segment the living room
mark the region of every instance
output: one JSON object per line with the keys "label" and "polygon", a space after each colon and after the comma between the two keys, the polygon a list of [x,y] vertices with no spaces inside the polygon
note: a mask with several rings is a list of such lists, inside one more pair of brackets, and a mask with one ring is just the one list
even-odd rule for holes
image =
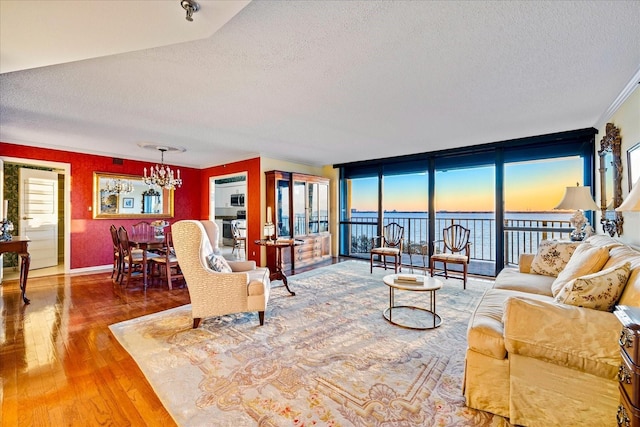
{"label": "living room", "polygon": [[[54,282],[103,273],[112,264],[112,250],[106,243],[111,221],[95,218],[94,172],[141,176],[144,169],[160,163],[160,152],[140,147],[141,141],[186,148],[184,152],[165,152],[165,164],[180,170],[183,186],[175,190],[172,223],[184,219],[213,219],[209,184],[218,177],[246,174],[247,245],[246,259],[266,266],[269,251],[255,242],[263,238],[268,206],[265,172],[279,170],[329,178],[331,254],[342,255],[340,228],[341,181],[339,165],[454,150],[582,129],[594,129],[593,160],[597,159],[607,123],[614,123],[621,133],[621,199],[628,197],[633,185],[630,170],[639,170],[628,155],[640,140],[640,59],[638,55],[638,7],[636,2],[593,2],[552,5],[539,3],[504,5],[482,2],[473,7],[461,4],[356,3],[330,6],[304,2],[237,2],[225,21],[214,23],[211,10],[221,3],[204,1],[188,23],[177,0],[166,17],[171,33],[185,33],[163,44],[150,45],[3,70],[0,76],[0,157],[6,165],[25,164],[57,170],[62,177],[60,258],[61,274]],[[183,291],[162,302],[161,296],[148,297],[119,295],[138,307],[135,317],[189,302]],[[624,232],[614,237],[623,244],[640,247],[640,214],[624,212]],[[32,307],[5,301],[12,313],[43,311],[51,300],[34,298],[48,283],[30,280]],[[17,183],[3,179],[3,198],[8,201],[9,217],[18,224]],[[134,4],[119,13],[138,17],[134,25],[145,27],[148,4]],[[596,162],[590,168],[592,195],[600,206],[600,176]],[[9,2],[2,1],[2,18],[21,22]],[[146,381],[130,358],[119,349],[116,357],[125,358],[142,385]],[[592,212],[591,223],[598,234],[603,234],[600,210]],[[96,25],[95,12],[81,7],[72,13],[87,13],[87,22]],[[130,228],[138,219],[118,218],[117,223]],[[120,314],[100,322],[114,323],[127,317]],[[37,13],[50,10],[38,1]],[[2,64],[7,49],[3,31]],[[192,34],[191,23],[204,33]],[[147,384],[137,388],[153,393]],[[484,53],[488,44],[499,47]]]}

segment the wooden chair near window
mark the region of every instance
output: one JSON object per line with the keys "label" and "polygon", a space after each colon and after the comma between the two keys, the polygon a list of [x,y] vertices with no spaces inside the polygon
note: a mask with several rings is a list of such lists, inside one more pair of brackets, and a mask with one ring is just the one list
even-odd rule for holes
{"label": "wooden chair near window", "polygon": [[151,271],[157,271],[156,277],[158,277],[162,280],[166,280],[169,290],[173,289],[173,280],[183,280],[184,278],[177,259],[173,245],[173,240],[171,231],[167,228],[164,233],[165,243],[158,257],[152,258],[150,259],[151,267]]}
{"label": "wooden chair near window", "polygon": [[448,264],[453,264],[462,265],[462,269],[463,289],[466,289],[467,275],[468,266],[470,259],[470,230],[458,224],[454,224],[443,229],[443,239],[434,241],[434,253],[430,259],[430,273],[433,277],[436,262],[441,262],[444,266],[444,275],[446,279],[450,276],[447,267]]}
{"label": "wooden chair near window", "polygon": [[[375,236],[372,240],[372,248],[370,252],[370,272],[373,273],[373,267],[381,267],[387,270],[387,259],[392,257],[395,274],[401,271],[401,260],[403,247],[404,233],[404,227],[394,222],[383,227],[383,236]],[[375,262],[375,258],[379,258],[379,262]]]}

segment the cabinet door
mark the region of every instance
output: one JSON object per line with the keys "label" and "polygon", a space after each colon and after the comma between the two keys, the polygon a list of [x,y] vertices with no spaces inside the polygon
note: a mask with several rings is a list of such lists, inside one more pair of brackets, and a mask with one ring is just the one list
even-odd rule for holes
{"label": "cabinet door", "polygon": [[306,183],[303,181],[294,181],[293,206],[293,217],[294,236],[302,236],[307,234],[306,227],[306,214],[307,210],[306,201]]}
{"label": "cabinet door", "polygon": [[317,234],[319,231],[319,198],[318,189],[319,185],[316,183],[308,183],[308,205],[309,209],[308,226],[308,234]]}
{"label": "cabinet door", "polygon": [[323,233],[329,231],[329,190],[327,184],[318,184],[318,200],[319,208],[318,206],[319,218],[319,232]]}
{"label": "cabinet door", "polygon": [[280,179],[276,181],[276,214],[275,225],[277,228],[277,237],[291,237],[290,218],[289,214],[290,210],[290,183],[288,179]]}

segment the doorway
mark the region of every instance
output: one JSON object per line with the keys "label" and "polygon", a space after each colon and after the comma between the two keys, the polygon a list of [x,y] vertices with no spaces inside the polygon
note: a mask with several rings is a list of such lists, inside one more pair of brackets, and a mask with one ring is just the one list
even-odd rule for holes
{"label": "doorway", "polygon": [[[36,173],[43,171],[53,172],[52,176],[56,177],[53,206],[55,211],[53,213],[56,231],[47,230],[45,234],[48,242],[43,244],[53,249],[49,253],[56,252],[49,266],[45,267],[39,260],[39,250],[33,250],[33,242],[29,246],[31,257],[31,265],[29,277],[35,277],[66,273],[70,272],[70,210],[64,207],[69,206],[70,196],[69,180],[71,164],[18,158],[2,157],[3,179],[3,198],[9,201],[8,218],[13,222],[15,229],[12,235],[25,235],[21,217],[30,217],[19,211],[24,199],[20,195],[20,169],[27,169]],[[6,254],[1,267],[3,280],[10,280],[19,278],[18,258],[12,259],[13,254]],[[32,240],[36,237],[40,242],[35,246],[41,246],[42,239],[27,228],[27,234]]]}
{"label": "doorway", "polygon": [[234,258],[242,258],[246,257],[245,248],[238,248],[233,246],[237,243],[234,239],[233,230],[235,225],[241,237],[246,237],[247,229],[247,209],[248,205],[247,184],[247,172],[221,176],[211,177],[209,182],[210,190],[210,218],[217,224],[220,231],[218,245],[224,255]]}

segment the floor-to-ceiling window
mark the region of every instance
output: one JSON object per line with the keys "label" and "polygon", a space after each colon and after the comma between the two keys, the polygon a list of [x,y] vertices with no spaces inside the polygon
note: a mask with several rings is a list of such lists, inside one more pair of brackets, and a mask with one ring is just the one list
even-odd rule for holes
{"label": "floor-to-ceiling window", "polygon": [[[393,219],[405,226],[405,255],[418,246],[428,256],[433,252],[433,242],[442,235],[442,228],[452,223],[459,223],[471,230],[472,249],[470,273],[494,275],[506,264],[517,262],[518,254],[533,246],[544,237],[568,238],[571,228],[566,216],[556,221],[545,219],[547,214],[559,219],[562,213],[553,211],[569,182],[591,186],[594,174],[594,160],[595,128],[573,131],[470,147],[336,166],[340,168],[340,256],[368,257],[372,237],[378,234],[382,226]],[[529,243],[523,246],[517,237],[519,232],[529,233]],[[527,215],[532,216],[529,225],[517,221]],[[410,259],[403,255],[403,264]],[[567,174],[560,179],[560,172]]]}

